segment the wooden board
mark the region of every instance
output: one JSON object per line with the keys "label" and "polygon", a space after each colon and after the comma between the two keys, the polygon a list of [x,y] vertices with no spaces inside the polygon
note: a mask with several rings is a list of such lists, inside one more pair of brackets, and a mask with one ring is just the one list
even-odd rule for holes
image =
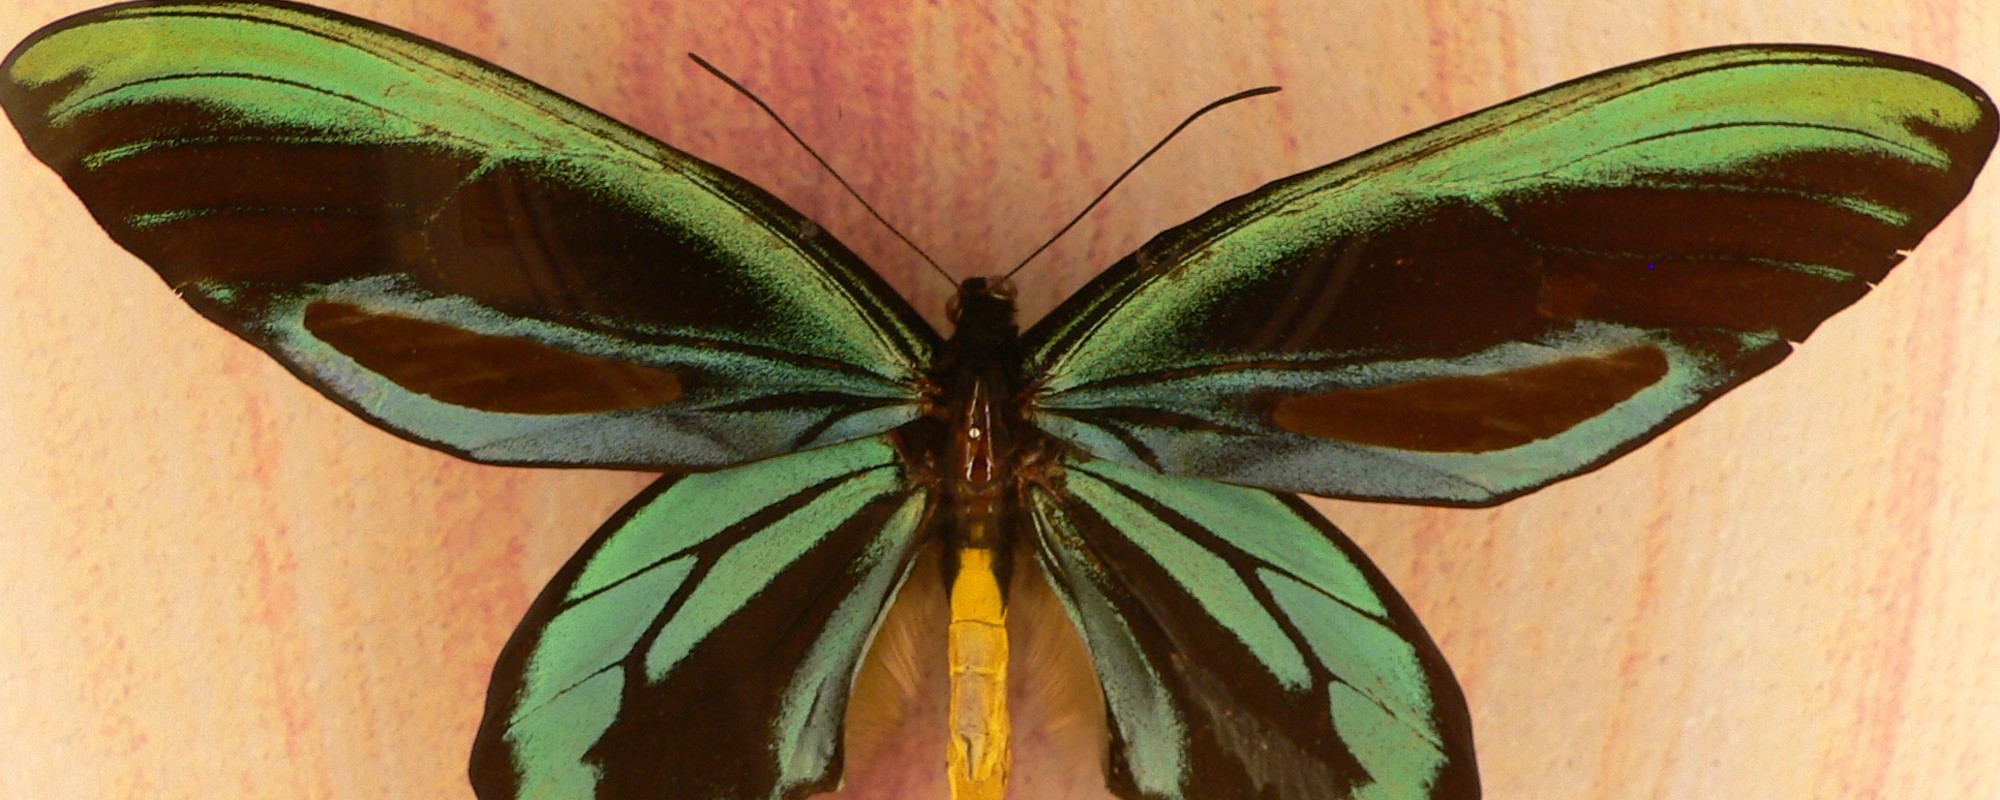
{"label": "wooden board", "polygon": [[[462,771],[493,656],[544,579],[646,476],[466,465],[374,431],[184,307],[150,272],[100,234],[78,202],[8,134],[0,134],[0,541],[0,798],[469,798]],[[1617,464],[1490,512],[1323,504],[1404,591],[1442,645],[1469,694],[1489,798],[1951,798],[2000,796],[2000,435],[2000,176],[1991,176],[1882,288],[1823,328],[1792,360]],[[1865,46],[1934,60],[2000,91],[2000,0],[1858,0],[1837,7],[1716,0],[1608,4],[1559,0],[1318,3],[849,2],[836,4],[588,0],[561,4],[344,0],[331,5],[442,40],[521,72],[766,186],[864,254],[935,321],[946,290],[750,105],[681,57],[699,51],[759,91],[892,219],[960,276],[998,271],[1023,256],[1186,111],[1240,88],[1278,82],[1286,92],[1233,108],[1192,128],[1024,277],[1029,319],[1155,232],[1258,184],[1562,79],[1669,51],[1732,42],[1803,41]],[[941,754],[918,725],[852,769],[848,798],[942,797]],[[1103,798],[1089,753],[1052,734],[1026,742],[1016,798]],[[0,43],[10,44],[89,1],[17,0],[0,9]]]}

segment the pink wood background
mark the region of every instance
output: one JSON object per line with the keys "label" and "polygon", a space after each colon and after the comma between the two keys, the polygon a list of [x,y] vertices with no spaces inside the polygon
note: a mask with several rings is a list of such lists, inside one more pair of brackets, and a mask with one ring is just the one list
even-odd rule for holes
{"label": "pink wood background", "polygon": [[[7,133],[0,133],[0,576],[0,798],[457,798],[492,659],[534,592],[596,524],[648,480],[641,475],[490,468],[461,463],[380,433],[324,401],[252,349],[201,320],[95,228],[77,201]],[[1405,592],[1449,655],[1470,698],[1490,798],[1976,798],[2000,790],[2000,387],[2000,175],[1992,175],[1881,290],[1829,324],[1790,362],[1611,467],[1489,512],[1323,504]],[[1687,0],[1610,4],[1572,0],[1138,3],[735,2],[339,0],[337,7],[431,36],[512,68],[768,186],[859,250],[935,320],[944,290],[748,104],[681,58],[699,51],[759,90],[908,233],[961,275],[993,271],[1021,257],[1186,110],[1243,87],[1280,82],[1287,91],[1207,119],[1161,155],[1024,280],[1030,319],[1156,231],[1266,181],[1565,78],[1669,51],[1728,42],[1807,41],[1865,46],[1929,58],[2000,90],[2000,1],[1856,0],[1839,4]],[[942,797],[935,751],[917,751],[915,734],[853,768],[849,797]],[[1100,798],[1086,749],[1037,747],[1017,765],[1017,799]],[[0,8],[0,43],[9,44],[89,0],[12,0]]]}

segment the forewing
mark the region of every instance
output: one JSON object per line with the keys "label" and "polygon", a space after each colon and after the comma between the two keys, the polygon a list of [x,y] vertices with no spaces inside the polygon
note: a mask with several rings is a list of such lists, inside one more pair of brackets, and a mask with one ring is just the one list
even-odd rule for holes
{"label": "forewing", "polygon": [[1397,800],[1477,798],[1480,793],[1465,702],[1439,651],[1385,579],[1341,533],[1296,498],[1195,479],[1171,477],[1101,459],[1069,462],[1060,488],[1032,488],[1028,498],[1040,559],[1088,645],[1106,698],[1113,735],[1109,775],[1112,791],[1127,800]]}
{"label": "forewing", "polygon": [[1779,361],[1827,316],[1859,299],[1964,197],[1995,141],[1994,106],[1976,86],[1937,66],[1872,52],[1822,47],[1734,47],[1681,54],[1601,73],[1483,111],[1247,194],[1157,238],[1095,280],[1029,333],[1030,368],[1042,381],[1032,400],[1037,423],[1098,455],[1173,473],[1331,496],[1464,504],[1494,503],[1605,463]]}
{"label": "forewing", "polygon": [[114,239],[145,261],[201,313],[269,352],[335,400],[396,433],[485,462],[711,467],[880,432],[912,417],[935,334],[875,275],[819,228],[753,185],[489,64],[410,35],[324,10],[275,3],[138,3],[89,11],[36,32],[0,64],[0,101],[30,149],[67,181]]}
{"label": "forewing", "polygon": [[907,569],[924,510],[925,493],[906,485],[896,449],[881,436],[711,473],[664,479],[605,525],[544,590],[499,659],[471,765],[473,786],[484,800],[523,798],[700,798],[726,800],[797,798],[837,786],[841,768],[842,722],[855,665]]}

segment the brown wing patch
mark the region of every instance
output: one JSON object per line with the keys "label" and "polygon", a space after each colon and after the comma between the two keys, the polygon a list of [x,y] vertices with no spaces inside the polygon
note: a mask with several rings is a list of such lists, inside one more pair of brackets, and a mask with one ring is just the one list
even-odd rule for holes
{"label": "brown wing patch", "polygon": [[1659,381],[1669,370],[1665,353],[1651,345],[1638,345],[1598,356],[1568,358],[1546,364],[1487,375],[1447,377],[1383,386],[1286,397],[1274,404],[1273,423],[1287,431],[1323,438],[1421,452],[1479,453],[1506,449],[1554,436],[1600,414]]}
{"label": "brown wing patch", "polygon": [[562,350],[530,339],[482,334],[435,322],[370,311],[351,304],[321,301],[306,306],[303,323],[308,331],[337,350],[402,387],[452,405],[492,412],[547,415],[614,411],[650,407],[674,401],[682,395],[681,377],[674,372]]}
{"label": "brown wing patch", "polygon": [[1613,320],[1632,327],[1741,331],[1776,331],[1789,341],[1802,341],[1831,314],[1857,301],[1869,290],[1866,282],[1743,260],[1622,256],[1590,253],[1557,253],[1543,262],[1538,311],[1547,318],[1561,320]]}

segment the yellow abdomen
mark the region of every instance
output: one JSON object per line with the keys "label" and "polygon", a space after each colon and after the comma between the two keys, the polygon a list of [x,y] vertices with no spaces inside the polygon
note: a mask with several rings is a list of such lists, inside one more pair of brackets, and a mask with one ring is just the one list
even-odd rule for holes
{"label": "yellow abdomen", "polygon": [[952,800],[1003,800],[1009,757],[1009,721],[1007,707],[1008,647],[1005,606],[994,568],[994,550],[968,547],[959,551],[959,569],[951,587],[948,638],[950,681],[948,768]]}

